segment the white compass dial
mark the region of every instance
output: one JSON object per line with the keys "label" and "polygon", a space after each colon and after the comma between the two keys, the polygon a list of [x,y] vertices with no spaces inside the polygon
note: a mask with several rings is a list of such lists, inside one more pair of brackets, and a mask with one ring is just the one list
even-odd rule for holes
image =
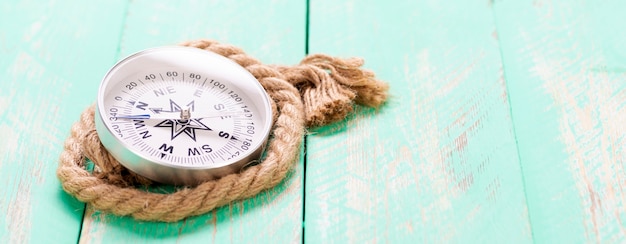
{"label": "white compass dial", "polygon": [[257,80],[241,66],[222,56],[200,49],[185,47],[163,47],[143,51],[132,55],[116,64],[107,74],[101,84],[98,99],[96,118],[97,130],[103,144],[114,157],[130,170],[154,180],[166,183],[191,185],[238,171],[243,166],[259,158],[269,134],[272,113],[269,98]]}

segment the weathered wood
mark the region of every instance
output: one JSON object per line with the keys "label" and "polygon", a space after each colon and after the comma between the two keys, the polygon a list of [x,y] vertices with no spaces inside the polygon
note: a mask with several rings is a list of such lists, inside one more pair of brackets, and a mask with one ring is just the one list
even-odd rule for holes
{"label": "weathered wood", "polygon": [[310,51],[335,55],[364,57],[369,68],[391,84],[391,97],[387,105],[378,111],[358,108],[355,116],[343,123],[314,130],[307,143],[305,242],[324,243],[331,240],[341,243],[386,242],[407,243],[422,242],[441,243],[468,242],[479,243],[484,242],[507,243],[511,241],[528,242],[532,240],[521,174],[492,11],[488,1],[464,1],[451,3],[424,0],[399,2],[365,1],[311,1]]}
{"label": "weathered wood", "polygon": [[626,126],[626,33],[620,29],[625,23],[626,2],[621,0],[601,1],[529,1],[498,1],[494,4],[499,36],[502,48],[521,160],[523,168],[532,228],[536,242],[555,243],[618,243],[626,241],[626,194],[624,189],[626,176],[624,165],[626,158],[625,146]]}
{"label": "weathered wood", "polygon": [[[305,55],[305,19],[306,7],[303,1],[237,1],[227,2],[199,1],[173,1],[165,2],[143,1],[132,1],[129,6],[120,43],[121,57],[146,48],[165,45],[172,45],[184,41],[202,38],[209,38],[238,46],[265,63],[295,64]],[[234,203],[229,206],[218,209],[207,215],[196,217],[177,223],[146,223],[90,211],[86,215],[80,241],[84,243],[97,242],[111,243],[156,242],[208,243],[256,243],[270,241],[280,243],[300,242],[302,238],[302,225],[303,163],[299,161],[295,171],[282,184],[251,199]]]}
{"label": "weathered wood", "polygon": [[82,1],[14,1],[0,1],[0,177],[2,185],[0,189],[0,243],[75,243],[79,234],[84,205],[63,192],[55,174],[59,156],[72,123],[77,120],[81,111],[94,101],[95,97],[87,94],[95,94],[102,75],[114,61],[124,12],[125,1],[107,1],[107,4]]}
{"label": "weathered wood", "polygon": [[[453,4],[434,0],[400,1],[310,1],[310,51],[334,55],[365,57],[367,67],[391,84],[391,99],[379,110],[356,107],[356,112],[345,122],[311,130],[307,146],[306,185],[302,161],[284,183],[249,200],[237,202],[207,214],[176,223],[147,223],[96,212],[88,208],[83,221],[84,205],[63,192],[54,173],[64,140],[83,109],[94,102],[101,77],[115,61],[138,50],[199,38],[210,38],[239,46],[266,63],[295,64],[305,55],[307,1],[278,0],[218,2],[210,1],[109,1],[105,4],[93,2],[0,0],[0,178],[4,184],[0,191],[0,243],[76,243],[188,242],[289,243],[304,241],[313,243],[376,242],[414,243],[419,242],[461,242],[618,243],[626,239],[625,146],[626,94],[626,32],[619,29],[625,23],[626,2],[619,0],[596,1],[580,0],[461,1]],[[306,229],[302,232],[302,213],[304,206]]]}

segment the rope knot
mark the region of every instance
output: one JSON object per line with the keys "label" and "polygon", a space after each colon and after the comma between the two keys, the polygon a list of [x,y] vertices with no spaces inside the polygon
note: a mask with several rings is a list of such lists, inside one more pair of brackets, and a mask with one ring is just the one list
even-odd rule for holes
{"label": "rope knot", "polygon": [[376,79],[373,72],[361,69],[364,62],[358,58],[341,59],[322,54],[315,54],[305,57],[297,66],[278,66],[279,71],[284,75],[286,80],[295,86],[300,90],[305,109],[305,119],[309,127],[325,125],[342,120],[353,110],[353,103],[374,107],[378,107],[386,100],[388,85]]}

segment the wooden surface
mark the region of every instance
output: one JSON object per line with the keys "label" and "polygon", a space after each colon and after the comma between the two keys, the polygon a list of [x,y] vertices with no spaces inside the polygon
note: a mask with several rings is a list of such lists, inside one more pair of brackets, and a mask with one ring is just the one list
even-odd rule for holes
{"label": "wooden surface", "polygon": [[[485,0],[449,2],[433,0],[379,1],[284,0],[242,1],[46,1],[6,0],[0,2],[0,184],[0,243],[156,243],[376,243],[622,243],[626,241],[626,30],[626,1],[556,0]],[[70,127],[82,110],[94,102],[101,77],[119,59],[138,50],[206,37],[234,44],[266,63],[295,64],[308,53],[325,53],[342,57],[365,57],[366,67],[391,84],[391,99],[379,110],[357,107],[348,120],[324,127],[310,129],[303,157],[284,183],[249,200],[235,202],[205,215],[170,224],[139,222],[94,211],[63,192],[55,175],[59,155]]]}

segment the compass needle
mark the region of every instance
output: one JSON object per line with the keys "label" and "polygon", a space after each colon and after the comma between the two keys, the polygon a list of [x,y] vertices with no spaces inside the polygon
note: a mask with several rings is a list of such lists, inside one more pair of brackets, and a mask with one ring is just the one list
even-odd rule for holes
{"label": "compass needle", "polygon": [[[152,115],[148,114],[135,114],[133,115],[119,115],[113,118],[122,119],[131,119],[129,120],[138,119],[155,120],[176,119],[180,119],[181,117],[177,117],[173,115],[161,114],[156,114]],[[226,118],[234,116],[244,115],[244,113],[237,112],[235,113],[222,113],[202,114],[195,116],[191,116],[187,119],[193,119]],[[179,110],[177,113],[181,113]]]}
{"label": "compass needle", "polygon": [[[96,128],[103,144],[111,154],[130,170],[156,181],[179,185],[192,185],[236,172],[251,161],[258,160],[269,135],[272,121],[271,103],[268,96],[261,85],[249,72],[229,59],[208,51],[186,47],[163,47],[138,52],[118,62],[107,74],[103,80],[98,94]],[[205,79],[201,86],[186,81]]]}

